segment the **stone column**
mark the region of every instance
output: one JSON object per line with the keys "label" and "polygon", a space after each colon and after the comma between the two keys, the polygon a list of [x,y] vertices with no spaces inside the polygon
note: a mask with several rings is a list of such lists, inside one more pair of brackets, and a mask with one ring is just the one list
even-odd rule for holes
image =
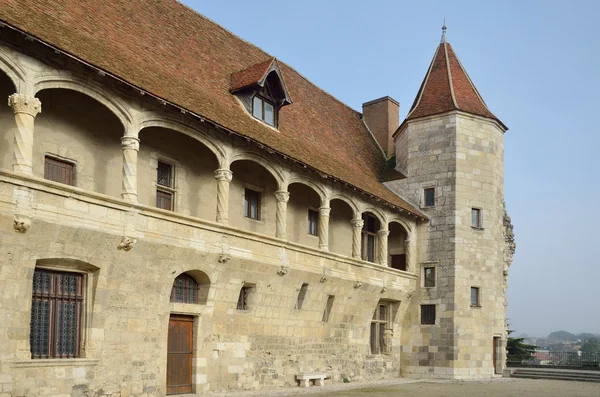
{"label": "stone column", "polygon": [[388,267],[388,242],[389,230],[382,229],[378,231],[377,236],[378,234],[378,261],[380,265]]}
{"label": "stone column", "polygon": [[126,135],[121,138],[121,143],[123,155],[122,184],[122,198],[127,201],[133,203],[138,203],[137,182],[137,164],[139,148],[139,140],[136,136]]}
{"label": "stone column", "polygon": [[216,222],[223,224],[228,224],[229,200],[229,191],[230,183],[232,179],[232,172],[228,169],[217,169],[214,174],[217,181],[217,207]]}
{"label": "stone column", "polygon": [[31,175],[33,166],[33,147],[34,125],[34,120],[37,114],[41,112],[41,102],[37,98],[21,94],[14,93],[8,97],[8,104],[13,110],[15,117],[17,127],[15,131],[14,140],[13,165],[13,171]]}
{"label": "stone column", "polygon": [[415,238],[410,238],[405,241],[406,245],[405,244],[406,250],[406,271],[414,271],[415,267],[416,255],[416,243],[414,239]]}
{"label": "stone column", "polygon": [[282,190],[275,192],[277,202],[276,221],[276,237],[281,238],[286,238],[286,232],[287,210],[287,204],[290,196],[289,192]]}
{"label": "stone column", "polygon": [[351,224],[353,228],[353,236],[352,253],[352,257],[357,259],[361,259],[361,247],[362,237],[361,235],[364,222],[361,218],[357,219],[352,219]]}
{"label": "stone column", "polygon": [[329,227],[330,207],[326,206],[321,206],[319,209],[318,235],[319,239],[319,248],[324,251],[329,251],[328,244]]}

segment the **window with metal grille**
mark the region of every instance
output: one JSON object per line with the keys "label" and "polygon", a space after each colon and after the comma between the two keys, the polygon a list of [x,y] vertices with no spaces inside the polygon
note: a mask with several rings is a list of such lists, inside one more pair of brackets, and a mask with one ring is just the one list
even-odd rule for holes
{"label": "window with metal grille", "polygon": [[331,312],[335,297],[336,296],[330,295],[329,294],[325,308],[323,313],[322,322],[328,322]]}
{"label": "window with metal grille", "polygon": [[170,299],[171,302],[197,304],[199,296],[199,286],[194,278],[187,274],[183,273],[176,278],[173,284]]}
{"label": "window with metal grille", "polygon": [[45,156],[44,163],[44,177],[45,179],[69,185],[74,186],[74,164],[70,162],[65,161],[54,158],[53,157]]}
{"label": "window with metal grille", "polygon": [[391,267],[400,270],[406,271],[406,254],[394,254],[396,255],[391,255]]}
{"label": "window with metal grille", "polygon": [[435,287],[436,282],[435,273],[435,267],[425,267],[424,270],[424,287]]}
{"label": "window with metal grille", "polygon": [[479,288],[477,287],[471,287],[471,306],[480,306],[480,299]]}
{"label": "window with metal grille", "polygon": [[246,187],[244,195],[244,216],[251,219],[260,220],[260,211],[261,193],[247,188]]}
{"label": "window with metal grille", "polygon": [[249,297],[253,290],[253,286],[248,285],[244,285],[241,289],[239,295],[236,309],[239,310],[248,310],[249,306],[248,304],[249,302]]}
{"label": "window with metal grille", "polygon": [[175,191],[174,186],[174,178],[173,165],[158,160],[157,175],[156,207],[159,208],[171,211],[173,210],[174,198]]}
{"label": "window with metal grille", "polygon": [[318,234],[318,226],[319,212],[315,210],[309,209],[308,212],[308,233],[312,235],[317,236]]}
{"label": "window with metal grille", "polygon": [[307,283],[303,283],[301,287],[298,295],[296,304],[295,309],[300,310],[302,309],[302,307],[306,294],[308,286],[308,284]]}
{"label": "window with metal grille", "polygon": [[81,323],[83,305],[83,274],[38,269],[34,271],[33,284],[31,318],[30,327],[30,342],[32,358],[72,358],[79,357],[80,351]]}
{"label": "window with metal grille", "polygon": [[421,305],[421,324],[428,325],[435,324],[436,316],[436,305],[428,304],[426,305]]}
{"label": "window with metal grille", "polygon": [[375,262],[376,258],[376,253],[375,249],[376,241],[377,234],[376,233],[379,227],[379,221],[373,216],[364,213],[363,218],[363,227],[361,235],[362,235],[362,248],[361,255],[362,259],[371,262]]}
{"label": "window with metal grille", "polygon": [[424,207],[431,207],[435,206],[435,188],[425,188],[424,191]]}
{"label": "window with metal grille", "polygon": [[482,228],[482,224],[481,209],[477,208],[472,208],[472,227],[475,228]]}
{"label": "window with metal grille", "polygon": [[381,354],[385,352],[385,330],[389,329],[390,309],[390,305],[379,303],[374,313],[371,323],[370,336],[370,340],[371,354]]}

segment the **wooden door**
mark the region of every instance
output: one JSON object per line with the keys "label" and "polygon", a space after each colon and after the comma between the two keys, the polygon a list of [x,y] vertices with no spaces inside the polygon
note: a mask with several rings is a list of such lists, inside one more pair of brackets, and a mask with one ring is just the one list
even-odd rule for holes
{"label": "wooden door", "polygon": [[169,323],[167,361],[167,395],[192,393],[192,368],[193,346],[193,317],[180,315],[171,315]]}

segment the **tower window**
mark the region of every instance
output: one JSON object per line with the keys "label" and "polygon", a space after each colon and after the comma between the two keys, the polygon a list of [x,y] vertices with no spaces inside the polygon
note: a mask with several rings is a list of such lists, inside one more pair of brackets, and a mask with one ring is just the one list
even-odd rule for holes
{"label": "tower window", "polygon": [[424,191],[424,207],[431,207],[435,206],[435,188],[431,187],[433,188],[425,188]]}
{"label": "tower window", "polygon": [[435,324],[436,314],[436,305],[428,304],[424,305],[421,305],[421,324],[426,325],[431,325]]}
{"label": "tower window", "polygon": [[253,107],[252,112],[253,116],[261,120],[270,125],[275,126],[275,108],[273,104],[264,98],[260,96],[256,95],[253,99]]}
{"label": "tower window", "polygon": [[477,287],[471,287],[471,306],[480,306],[480,297],[479,288]]}
{"label": "tower window", "polygon": [[482,220],[481,209],[477,208],[472,208],[472,227],[475,228],[479,229],[483,228],[482,224]]}
{"label": "tower window", "polygon": [[424,270],[424,287],[435,287],[436,283],[435,272],[435,267],[425,267]]}

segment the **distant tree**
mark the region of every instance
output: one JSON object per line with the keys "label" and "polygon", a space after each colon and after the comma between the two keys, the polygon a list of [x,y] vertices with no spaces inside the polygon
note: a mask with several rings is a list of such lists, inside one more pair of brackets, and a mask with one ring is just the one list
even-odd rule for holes
{"label": "distant tree", "polygon": [[582,341],[585,341],[589,339],[590,339],[598,337],[594,334],[590,333],[581,333],[577,335],[577,338]]}
{"label": "distant tree", "polygon": [[594,338],[590,338],[585,341],[579,350],[583,353],[591,353],[600,354],[600,339]]}
{"label": "distant tree", "polygon": [[[509,336],[507,340],[507,357],[508,361],[518,362],[522,362],[524,360],[528,360],[533,359],[533,354],[536,350],[537,346],[524,343],[524,338],[513,338]],[[515,330],[508,330],[508,335],[512,334]]]}
{"label": "distant tree", "polygon": [[548,339],[560,340],[569,341],[573,341],[577,340],[577,336],[569,332],[562,330],[559,331],[555,331],[549,334]]}

